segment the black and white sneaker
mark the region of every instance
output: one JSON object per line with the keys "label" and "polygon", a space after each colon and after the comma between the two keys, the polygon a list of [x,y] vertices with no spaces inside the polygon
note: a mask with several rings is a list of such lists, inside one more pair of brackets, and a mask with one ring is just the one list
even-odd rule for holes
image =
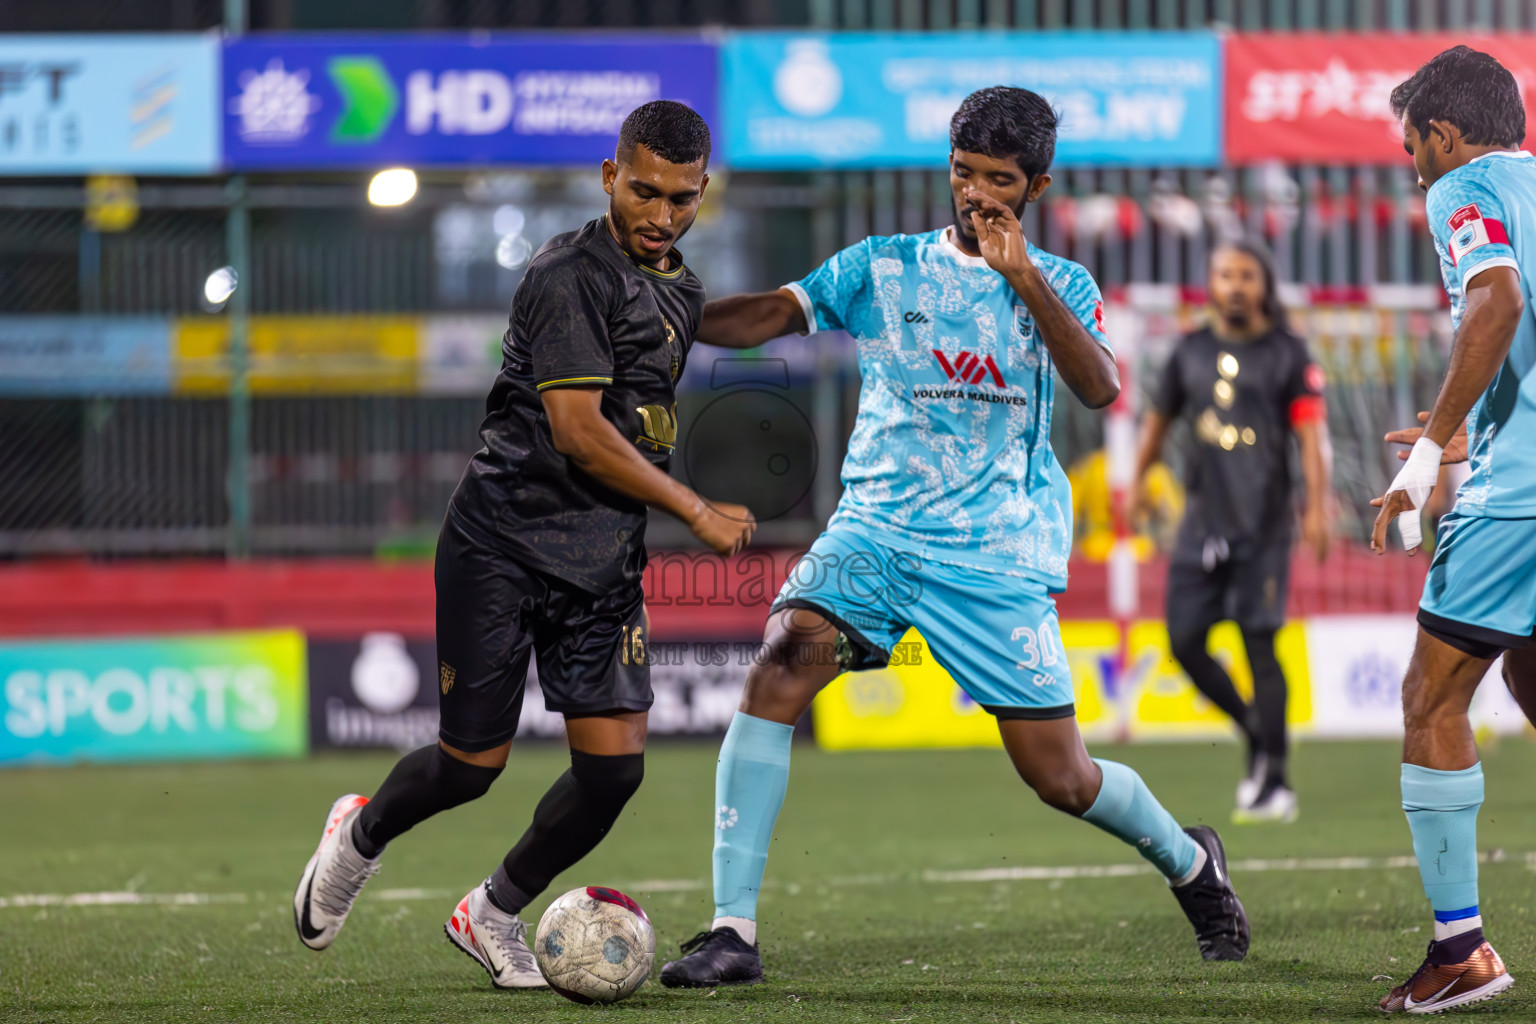
{"label": "black and white sneaker", "polygon": [[1207,854],[1206,864],[1192,881],[1171,889],[1194,928],[1202,957],[1207,960],[1239,961],[1244,959],[1249,948],[1250,930],[1246,913],[1229,879],[1223,845],[1215,830],[1206,825],[1185,828],[1186,832]]}
{"label": "black and white sneaker", "polygon": [[701,932],[681,944],[682,958],[666,963],[661,973],[661,983],[668,988],[758,984],[764,979],[761,959],[756,944],[747,944],[733,928],[724,927],[710,931]]}

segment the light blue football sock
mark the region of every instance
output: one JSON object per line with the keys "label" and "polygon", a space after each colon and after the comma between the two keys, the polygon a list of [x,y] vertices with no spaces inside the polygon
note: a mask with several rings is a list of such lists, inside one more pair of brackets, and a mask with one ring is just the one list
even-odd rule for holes
{"label": "light blue football sock", "polygon": [[1484,795],[1484,776],[1480,762],[1462,771],[1442,771],[1405,763],[1401,767],[1401,794],[1426,895],[1430,900],[1437,922],[1449,922],[1478,915],[1476,820]]}
{"label": "light blue football sock", "polygon": [[1196,863],[1200,848],[1160,804],[1134,769],[1119,763],[1095,759],[1103,774],[1101,790],[1093,805],[1083,815],[1083,819],[1135,847],[1141,856],[1152,863],[1169,880],[1179,880],[1189,875]]}
{"label": "light blue football sock", "polygon": [[773,829],[787,790],[793,727],[737,712],[731,722],[717,762],[713,878],[716,918],[738,918],[754,921]]}

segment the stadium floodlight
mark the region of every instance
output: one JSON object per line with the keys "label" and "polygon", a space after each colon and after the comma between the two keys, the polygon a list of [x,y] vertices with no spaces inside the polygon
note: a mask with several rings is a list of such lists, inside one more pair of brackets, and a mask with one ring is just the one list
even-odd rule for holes
{"label": "stadium floodlight", "polygon": [[223,266],[211,272],[205,281],[203,295],[206,305],[212,310],[218,310],[227,302],[238,286],[238,276],[233,266]]}
{"label": "stadium floodlight", "polygon": [[390,168],[377,172],[370,182],[368,189],[368,201],[375,206],[399,206],[409,202],[416,194],[418,186],[417,176],[413,170],[406,168]]}

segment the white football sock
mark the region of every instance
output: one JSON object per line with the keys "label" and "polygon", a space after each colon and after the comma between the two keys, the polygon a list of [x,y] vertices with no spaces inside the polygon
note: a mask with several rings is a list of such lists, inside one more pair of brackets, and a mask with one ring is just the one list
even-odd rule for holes
{"label": "white football sock", "polygon": [[756,934],[756,925],[754,920],[739,917],[726,916],[714,918],[711,928],[713,931],[727,926],[736,931],[743,941],[750,945],[755,944]]}
{"label": "white football sock", "polygon": [[1470,917],[1448,922],[1442,922],[1436,921],[1434,927],[1434,939],[1438,942],[1463,934],[1482,927],[1482,920],[1480,915],[1474,915]]}

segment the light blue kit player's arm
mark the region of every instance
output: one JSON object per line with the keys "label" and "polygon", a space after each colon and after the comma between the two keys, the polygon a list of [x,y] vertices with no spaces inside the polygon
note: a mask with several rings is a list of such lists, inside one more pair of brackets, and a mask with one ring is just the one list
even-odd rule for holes
{"label": "light blue kit player's arm", "polygon": [[1029,257],[1019,220],[1007,206],[977,190],[967,191],[966,200],[977,208],[972,216],[981,253],[991,268],[1002,274],[1025,304],[1061,378],[1084,404],[1095,409],[1107,406],[1118,397],[1120,389],[1117,365],[1107,345],[1099,340],[1078,315],[1058,296]]}
{"label": "light blue kit player's arm", "polygon": [[727,348],[752,348],[789,333],[806,334],[846,327],[846,312],[870,293],[868,243],[862,241],[834,255],[802,281],[771,292],[739,295],[707,302],[702,323],[695,340]]}
{"label": "light blue kit player's arm", "polygon": [[[1431,229],[1454,263],[1454,272],[1464,287],[1465,305],[1454,341],[1446,376],[1422,433],[1403,470],[1384,496],[1371,502],[1380,509],[1371,538],[1372,550],[1385,551],[1387,526],[1401,514],[1422,507],[1434,485],[1444,449],[1462,427],[1471,408],[1490,385],[1507,356],[1525,308],[1519,270],[1506,234],[1503,204],[1483,183],[1464,174],[1442,179],[1429,195],[1427,213]],[[1417,548],[1419,530],[1405,521],[1404,543],[1411,552]]]}

